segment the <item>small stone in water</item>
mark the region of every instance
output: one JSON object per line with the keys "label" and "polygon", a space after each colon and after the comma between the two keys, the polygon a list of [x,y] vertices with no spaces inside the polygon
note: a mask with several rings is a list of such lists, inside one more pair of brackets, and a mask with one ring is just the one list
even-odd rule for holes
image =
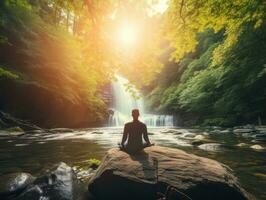
{"label": "small stone in water", "polygon": [[221,133],[225,133],[223,134],[230,133],[230,131],[226,129],[227,130],[223,130],[219,132]]}
{"label": "small stone in water", "polygon": [[206,143],[208,144],[203,144],[198,146],[198,148],[203,149],[201,150],[216,152],[223,150],[223,148],[222,144],[216,143]]}
{"label": "small stone in water", "polygon": [[250,146],[250,148],[257,150],[261,150],[266,149],[260,145],[257,144],[255,145]]}
{"label": "small stone in water", "polygon": [[30,144],[15,144],[15,146],[19,147],[22,146],[26,146]]}
{"label": "small stone in water", "polygon": [[204,138],[204,136],[202,135],[198,135],[194,137],[194,139],[199,140],[203,140]]}
{"label": "small stone in water", "polygon": [[197,136],[193,133],[186,133],[185,132],[184,137],[189,138],[195,138],[196,140],[195,136]]}
{"label": "small stone in water", "polygon": [[235,129],[232,131],[236,134],[250,133],[253,132],[253,129]]}
{"label": "small stone in water", "polygon": [[209,134],[208,132],[203,132],[202,134],[206,136],[210,135]]}
{"label": "small stone in water", "polygon": [[240,143],[235,146],[242,147],[248,146],[249,145],[245,143]]}

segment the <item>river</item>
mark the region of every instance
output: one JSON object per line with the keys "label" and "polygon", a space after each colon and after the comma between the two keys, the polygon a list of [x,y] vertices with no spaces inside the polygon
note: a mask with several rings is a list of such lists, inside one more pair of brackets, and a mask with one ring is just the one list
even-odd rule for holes
{"label": "river", "polygon": [[[122,128],[110,128],[96,128],[70,131],[66,132],[55,131],[47,133],[38,132],[14,136],[6,136],[0,132],[0,175],[13,172],[28,172],[34,175],[38,175],[58,162],[62,161],[73,167],[79,169],[79,172],[86,172],[87,168],[87,160],[92,158],[101,159],[107,150],[116,146],[121,139]],[[249,147],[252,143],[250,138],[236,135],[232,133],[216,133],[194,129],[183,129],[179,128],[169,129],[156,127],[158,128],[148,128],[150,139],[158,145],[181,149],[187,152],[214,159],[227,165],[234,170],[235,175],[239,178],[240,182],[245,189],[256,196],[260,200],[266,199],[266,151],[257,151]],[[190,144],[196,137],[210,143],[218,143],[223,145],[216,148],[202,149]],[[240,143],[246,143],[247,147],[241,147],[235,146]]]}

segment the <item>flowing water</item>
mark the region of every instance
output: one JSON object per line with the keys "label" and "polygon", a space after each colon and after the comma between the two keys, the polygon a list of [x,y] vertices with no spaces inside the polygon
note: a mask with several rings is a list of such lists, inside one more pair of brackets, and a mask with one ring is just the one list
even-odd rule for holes
{"label": "flowing water", "polygon": [[[122,136],[122,128],[101,128],[78,130],[62,133],[55,131],[47,133],[31,133],[15,136],[9,136],[3,132],[0,132],[0,175],[13,172],[28,172],[37,175],[53,165],[61,161],[65,162],[69,165],[79,169],[84,174],[80,176],[86,176],[87,164],[88,159],[94,158],[101,159],[109,148],[116,147]],[[239,178],[240,182],[245,189],[256,196],[260,200],[266,199],[266,151],[257,151],[249,147],[253,144],[251,139],[236,135],[232,133],[216,133],[194,129],[188,129],[174,128],[170,129],[160,128],[148,128],[150,139],[158,145],[181,149],[187,152],[217,160],[227,165],[234,170],[235,175]],[[195,139],[203,139],[209,142],[223,144],[223,146],[215,148],[208,148],[202,149],[190,144]],[[244,143],[248,146],[242,147],[235,146],[240,143]]]}
{"label": "flowing water", "polygon": [[[110,109],[113,110],[113,114],[110,117],[109,122],[109,126],[117,127],[121,127],[127,122],[131,120],[130,117],[132,109],[139,109],[141,114],[140,119],[148,125],[146,126],[155,127],[161,126],[174,127],[174,119],[172,115],[165,115],[151,114],[146,112],[145,107],[144,101],[140,93],[134,86],[130,85],[129,81],[120,75],[116,75],[117,80],[112,83],[113,103],[113,108]],[[131,94],[135,94],[135,97]]]}
{"label": "flowing water", "polygon": [[[252,138],[248,138],[230,133],[217,133],[210,131],[204,131],[196,129],[183,129],[174,127],[174,119],[172,115],[158,115],[146,112],[142,98],[133,98],[131,92],[128,91],[128,80],[120,76],[117,76],[117,81],[113,83],[113,92],[114,96],[113,107],[113,113],[110,117],[109,122],[110,127],[67,131],[52,130],[48,132],[35,132],[23,134],[12,134],[0,131],[0,175],[15,172],[28,172],[37,176],[48,168],[59,162],[64,162],[75,168],[78,175],[81,179],[88,177],[88,160],[92,158],[101,159],[107,150],[118,145],[116,144],[121,141],[122,133],[122,127],[125,122],[130,121],[130,114],[132,109],[139,108],[141,115],[141,121],[145,122],[148,126],[150,140],[154,142],[158,145],[181,149],[194,154],[214,159],[231,167],[245,189],[256,196],[260,200],[266,199],[266,151],[257,151],[249,147],[253,145]],[[191,145],[192,141],[201,139],[208,143],[219,143],[214,145],[206,146],[203,148]],[[240,143],[245,143],[242,148],[236,145]],[[139,93],[136,89],[131,87],[134,93]]]}

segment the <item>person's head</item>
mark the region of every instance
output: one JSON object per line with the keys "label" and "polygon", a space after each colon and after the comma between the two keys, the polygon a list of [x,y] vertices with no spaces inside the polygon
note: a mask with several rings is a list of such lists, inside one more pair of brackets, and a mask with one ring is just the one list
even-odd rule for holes
{"label": "person's head", "polygon": [[133,120],[138,120],[140,113],[139,115],[139,110],[138,109],[134,109],[133,108],[132,113]]}

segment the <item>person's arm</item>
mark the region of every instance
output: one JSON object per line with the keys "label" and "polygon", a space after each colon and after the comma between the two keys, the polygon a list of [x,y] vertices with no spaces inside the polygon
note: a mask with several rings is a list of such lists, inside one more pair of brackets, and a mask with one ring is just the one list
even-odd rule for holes
{"label": "person's arm", "polygon": [[144,125],[143,136],[144,139],[147,144],[151,144],[151,142],[149,140],[148,136],[147,129],[146,125]]}
{"label": "person's arm", "polygon": [[123,144],[125,143],[128,136],[127,126],[125,124],[124,128],[122,140],[121,145],[125,145]]}

